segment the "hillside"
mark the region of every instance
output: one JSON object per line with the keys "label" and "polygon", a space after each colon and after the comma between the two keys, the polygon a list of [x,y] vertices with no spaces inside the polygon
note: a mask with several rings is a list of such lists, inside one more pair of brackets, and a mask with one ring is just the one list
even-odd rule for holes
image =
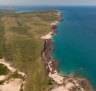
{"label": "hillside", "polygon": [[44,42],[40,37],[46,34],[51,30],[50,25],[50,23],[58,19],[58,16],[56,16],[56,11],[44,11],[42,12],[24,13],[6,13],[0,14],[0,58],[4,58],[7,61],[13,64],[11,65],[13,66],[19,70],[25,73],[27,77],[26,78],[25,91],[47,91],[47,89],[49,85],[50,80],[46,73],[41,56],[41,52],[43,48]]}

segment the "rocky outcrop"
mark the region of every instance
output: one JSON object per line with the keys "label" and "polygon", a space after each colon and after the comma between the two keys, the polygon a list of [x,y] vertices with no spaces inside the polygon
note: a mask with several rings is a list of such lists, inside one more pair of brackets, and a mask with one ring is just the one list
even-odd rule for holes
{"label": "rocky outcrop", "polygon": [[67,75],[61,76],[58,71],[57,69],[58,65],[58,64],[57,60],[53,59],[52,59],[51,55],[53,51],[53,44],[54,44],[51,38],[52,36],[56,34],[56,32],[54,32],[54,28],[57,29],[57,24],[58,24],[60,20],[58,21],[57,21],[51,24],[52,30],[53,28],[52,32],[51,32],[48,34],[42,37],[43,40],[44,38],[44,48],[42,52],[42,56],[44,63],[45,67],[50,78],[52,78],[52,80],[58,85],[55,87],[50,89],[49,91],[94,91],[92,86],[87,78],[78,76]]}

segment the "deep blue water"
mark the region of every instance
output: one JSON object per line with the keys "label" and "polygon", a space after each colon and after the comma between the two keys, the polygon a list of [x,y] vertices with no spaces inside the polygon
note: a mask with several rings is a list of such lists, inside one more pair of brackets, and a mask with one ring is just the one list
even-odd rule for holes
{"label": "deep blue water", "polygon": [[44,10],[61,10],[62,14],[61,16],[64,20],[63,22],[59,24],[58,28],[58,32],[56,36],[53,37],[53,39],[55,43],[54,48],[55,50],[53,54],[53,57],[59,60],[59,69],[61,74],[65,74],[69,73],[71,74],[77,72],[81,73],[79,74],[88,77],[89,79],[96,88],[96,7],[73,7],[69,6],[65,7],[61,7],[57,6],[58,7],[46,6],[36,6],[32,7],[28,6],[29,7],[10,7],[8,8],[14,10],[19,13],[22,12],[30,12]]}
{"label": "deep blue water", "polygon": [[53,55],[53,57],[54,57],[60,61],[59,68],[61,74],[63,74],[79,72],[81,76],[82,75],[88,77],[89,79],[96,88],[96,7],[67,7],[62,9],[62,18],[65,20],[60,24],[59,25],[58,30],[58,34],[52,38],[55,42],[55,46],[54,47],[55,51]]}

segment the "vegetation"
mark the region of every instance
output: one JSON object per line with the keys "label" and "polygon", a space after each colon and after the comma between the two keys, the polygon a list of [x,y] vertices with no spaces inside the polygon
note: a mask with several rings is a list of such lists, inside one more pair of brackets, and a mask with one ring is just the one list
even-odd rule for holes
{"label": "vegetation", "polygon": [[23,79],[22,75],[18,74],[17,70],[16,72],[15,72],[11,74],[10,73],[10,77],[14,78],[18,78]]}
{"label": "vegetation", "polygon": [[2,64],[0,64],[0,75],[7,75],[9,72],[8,68]]}
{"label": "vegetation", "polygon": [[5,81],[6,80],[1,80],[0,83],[1,86]]}
{"label": "vegetation", "polygon": [[0,57],[1,59],[4,55],[5,51],[5,43],[4,32],[4,28],[1,22],[0,23]]}
{"label": "vegetation", "polygon": [[[41,35],[42,36],[46,34],[50,31],[51,31],[50,24],[52,22],[59,18],[56,15],[55,17],[56,12],[54,11],[43,11],[45,12],[41,12],[25,13],[16,14],[16,13],[5,14],[2,16],[0,16],[0,58],[4,57],[6,60],[11,62],[14,66],[15,67],[20,70],[26,73],[27,77],[26,78],[26,82],[25,91],[47,91],[49,84],[51,84],[50,80],[46,73],[41,56],[41,52],[43,48],[43,42],[45,42],[41,39]],[[19,75],[15,74],[13,74],[13,77],[20,77]]]}

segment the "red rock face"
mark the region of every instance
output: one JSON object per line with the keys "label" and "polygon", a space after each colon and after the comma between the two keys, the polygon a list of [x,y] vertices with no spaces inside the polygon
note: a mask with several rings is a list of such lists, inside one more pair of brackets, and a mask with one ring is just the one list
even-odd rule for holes
{"label": "red rock face", "polygon": [[57,27],[57,25],[52,25],[51,27],[52,29],[56,29]]}
{"label": "red rock face", "polygon": [[55,29],[53,30],[52,31],[52,35],[57,34],[57,30]]}
{"label": "red rock face", "polygon": [[58,22],[62,22],[63,20],[64,19],[59,19]]}

